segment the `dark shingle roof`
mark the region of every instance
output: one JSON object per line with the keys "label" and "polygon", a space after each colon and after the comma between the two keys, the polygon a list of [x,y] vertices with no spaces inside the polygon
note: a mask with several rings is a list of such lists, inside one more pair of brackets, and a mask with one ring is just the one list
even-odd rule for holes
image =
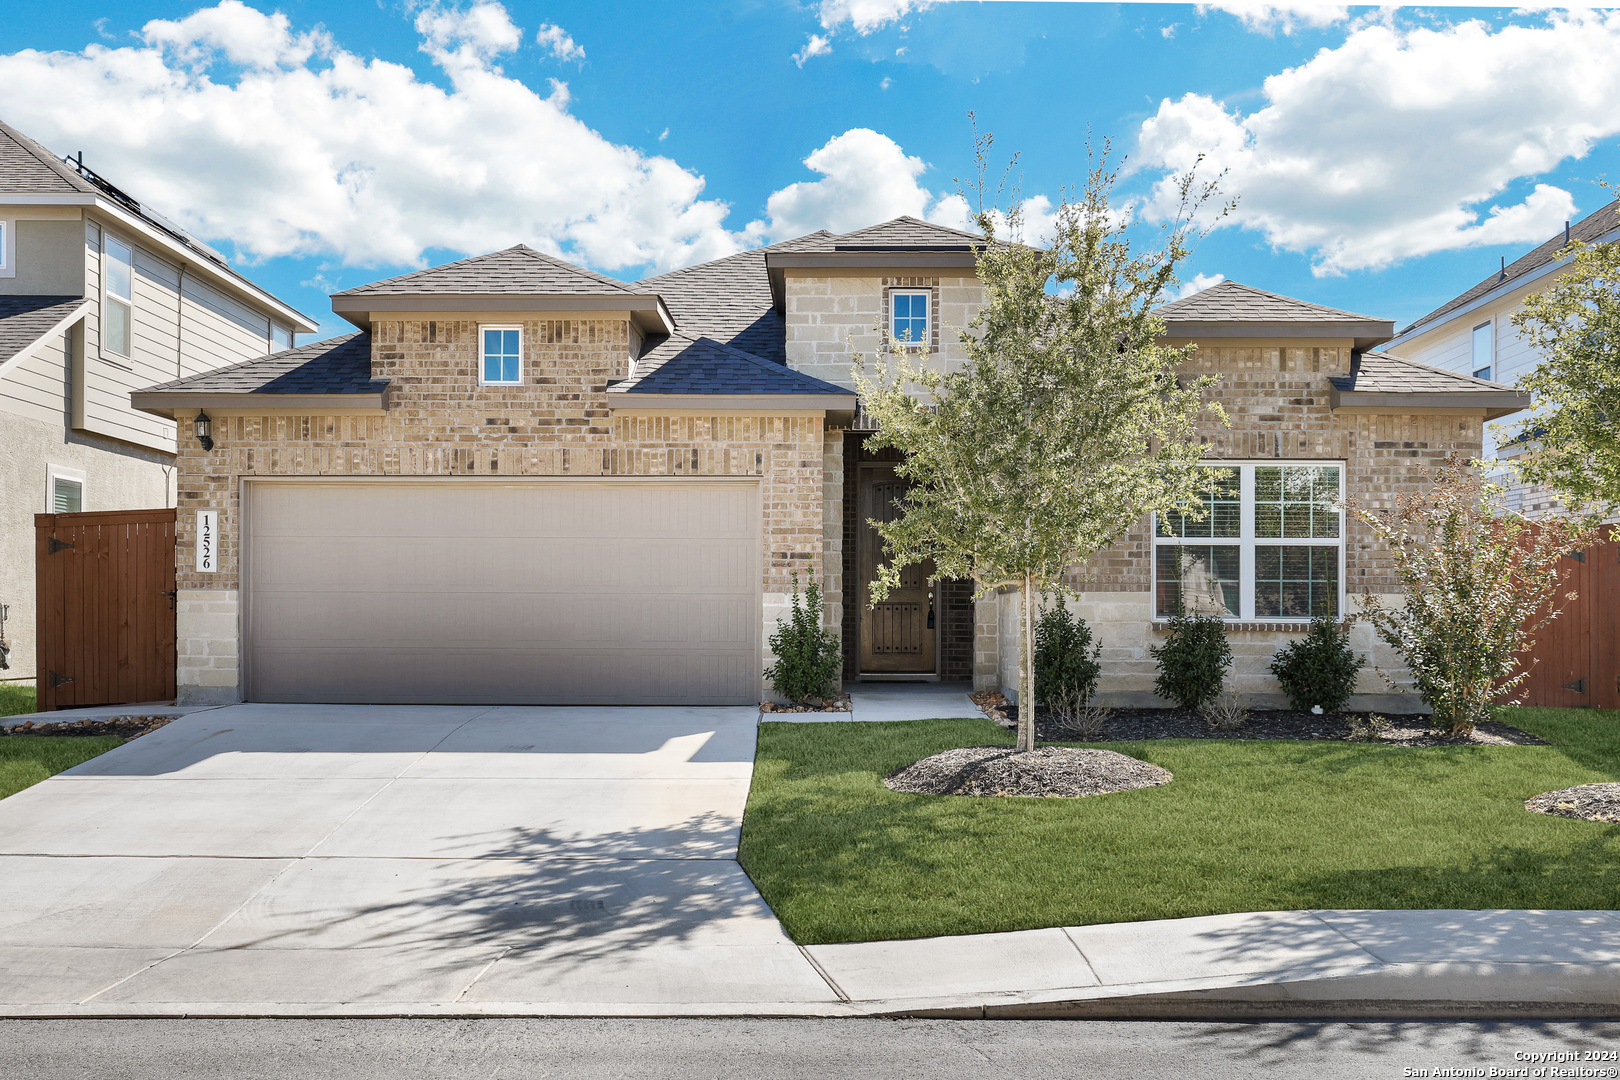
{"label": "dark shingle roof", "polygon": [[785,365],[785,322],[773,305],[766,263],[768,252],[801,250],[833,235],[824,231],[763,248],[755,249],[639,281],[637,287],[662,297],[682,335],[710,337],[771,361]]}
{"label": "dark shingle roof", "polygon": [[1229,280],[1224,280],[1207,289],[1157,308],[1156,313],[1167,321],[1204,322],[1299,322],[1304,323],[1347,322],[1364,323],[1385,321],[1268,292]]}
{"label": "dark shingle roof", "polygon": [[[1436,320],[1517,279],[1559,259],[1566,245],[1565,234],[1561,231],[1551,238],[1507,266],[1505,270],[1491,275],[1463,293],[1418,319],[1400,332],[1401,336]],[[1569,227],[1570,239],[1590,243],[1597,241],[1620,226],[1620,200],[1615,200]]]}
{"label": "dark shingle roof", "polygon": [[1383,352],[1365,352],[1354,355],[1350,376],[1330,377],[1330,382],[1340,390],[1367,393],[1439,393],[1453,394],[1514,392],[1513,387],[1434,367]]}
{"label": "dark shingle roof", "polygon": [[926,251],[933,250],[966,251],[984,242],[981,236],[928,222],[909,216],[902,217],[844,234],[817,233],[775,246],[775,250],[814,252],[864,251]]}
{"label": "dark shingle roof", "polygon": [[58,296],[9,296],[0,296],[0,363],[5,362],[32,345],[74,313],[77,308],[86,303],[85,298]]}
{"label": "dark shingle roof", "polygon": [[504,250],[414,272],[335,293],[334,297],[381,295],[549,294],[594,295],[605,293],[638,294],[635,290],[623,283],[520,244]]}
{"label": "dark shingle roof", "polygon": [[659,341],[637,361],[634,377],[614,386],[613,394],[850,394],[848,390],[707,337],[689,337],[677,334]]}
{"label": "dark shingle roof", "polygon": [[97,189],[58,159],[48,150],[34,140],[7,124],[0,122],[0,194],[55,194],[67,192],[94,194]]}
{"label": "dark shingle roof", "polygon": [[359,332],[302,346],[271,355],[147,388],[139,392],[277,394],[377,394],[388,385],[388,381],[371,378],[371,339],[368,333]]}

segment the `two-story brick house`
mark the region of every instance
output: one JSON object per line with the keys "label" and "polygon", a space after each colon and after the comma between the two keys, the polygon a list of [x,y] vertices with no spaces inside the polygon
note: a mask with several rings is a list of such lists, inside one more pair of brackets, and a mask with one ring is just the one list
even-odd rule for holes
{"label": "two-story brick house", "polygon": [[174,507],[176,439],[173,422],[132,408],[128,394],[134,389],[285,349],[318,325],[231,269],[221,255],[76,161],[67,163],[24,134],[0,122],[0,602],[10,610],[5,633],[14,646],[6,676],[31,680],[35,662],[34,514]]}
{"label": "two-story brick house", "polygon": [[[980,688],[1014,684],[1008,623],[1016,596],[974,598],[969,583],[933,581],[924,567],[882,605],[868,606],[863,588],[880,553],[867,521],[889,514],[902,487],[892,457],[867,450],[850,371],[856,353],[880,363],[889,338],[926,343],[932,364],[964,363],[957,337],[981,301],[971,235],[905,218],[842,236],[821,233],[628,284],[520,246],[335,294],[333,307],[357,333],[135,393],[136,406],[180,421],[180,687],[190,700],[748,703],[761,696],[766,637],[784,611],[793,575],[818,574],[853,678],[972,680]],[[1196,368],[1217,371],[1234,427],[1207,432],[1219,500],[1210,534],[1156,538],[1145,521],[1089,571],[1087,606],[1106,647],[1105,693],[1119,701],[1141,696],[1152,683],[1144,646],[1179,592],[1191,606],[1219,602],[1240,640],[1242,688],[1269,692],[1257,671],[1309,610],[1344,610],[1361,587],[1386,588],[1387,570],[1337,508],[1341,495],[1380,500],[1452,451],[1477,452],[1484,418],[1523,404],[1512,390],[1373,353],[1392,326],[1228,283],[1164,308],[1172,340],[1201,342]],[[217,515],[219,550],[211,568],[198,569],[194,530],[201,514]],[[211,419],[212,449],[192,435],[199,411]]]}

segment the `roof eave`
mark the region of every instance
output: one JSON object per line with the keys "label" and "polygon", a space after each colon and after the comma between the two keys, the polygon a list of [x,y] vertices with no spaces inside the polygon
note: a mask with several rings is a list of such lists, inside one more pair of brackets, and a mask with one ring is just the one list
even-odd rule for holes
{"label": "roof eave", "polygon": [[384,387],[381,391],[364,393],[286,394],[253,392],[153,390],[131,392],[131,404],[137,410],[173,419],[178,411],[207,410],[229,411],[286,410],[293,409],[320,412],[379,412],[387,410],[390,387]]}
{"label": "roof eave", "polygon": [[1352,339],[1357,350],[1367,351],[1393,338],[1394,321],[1281,321],[1275,322],[1253,321],[1229,322],[1178,320],[1167,320],[1165,338],[1198,340],[1228,338],[1282,339]]}
{"label": "roof eave", "polygon": [[699,413],[712,411],[773,413],[802,412],[827,414],[831,424],[841,415],[845,424],[853,417],[857,402],[855,393],[713,394],[674,394],[610,390],[606,396],[610,411],[619,412]]}
{"label": "roof eave", "polygon": [[79,301],[63,316],[28,343],[9,356],[0,359],[0,377],[4,375],[31,355],[42,343],[55,335],[63,332],[75,322],[85,316],[89,300],[86,298]]}
{"label": "roof eave", "polygon": [[661,297],[656,294],[533,294],[501,293],[402,293],[398,294],[336,294],[331,297],[332,311],[363,330],[370,331],[373,314],[395,314],[441,312],[487,314],[540,312],[627,312],[634,323],[645,333],[672,333],[675,329],[674,319]]}
{"label": "roof eave", "polygon": [[1492,420],[1531,408],[1531,395],[1514,390],[1462,392],[1458,393],[1342,390],[1330,384],[1329,403],[1332,410],[1359,409],[1388,413],[1484,411],[1487,420]]}

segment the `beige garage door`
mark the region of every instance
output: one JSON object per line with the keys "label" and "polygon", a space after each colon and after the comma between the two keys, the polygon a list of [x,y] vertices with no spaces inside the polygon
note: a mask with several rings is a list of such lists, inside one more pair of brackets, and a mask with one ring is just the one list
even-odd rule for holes
{"label": "beige garage door", "polygon": [[244,630],[248,696],[259,701],[389,703],[748,704],[759,698],[761,615],[757,485],[676,481],[493,482],[465,479],[430,482],[251,483],[248,492]]}

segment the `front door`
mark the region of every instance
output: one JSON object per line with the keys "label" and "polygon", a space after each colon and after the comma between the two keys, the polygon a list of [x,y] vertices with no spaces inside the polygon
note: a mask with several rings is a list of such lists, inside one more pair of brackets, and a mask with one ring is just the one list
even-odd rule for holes
{"label": "front door", "polygon": [[899,516],[899,501],[909,484],[897,476],[892,465],[863,465],[860,469],[859,525],[858,530],[860,672],[864,674],[932,674],[936,672],[936,625],[934,565],[931,561],[903,568],[900,586],[874,607],[870,605],[870,586],[882,561],[882,538],[869,521],[889,521]]}

